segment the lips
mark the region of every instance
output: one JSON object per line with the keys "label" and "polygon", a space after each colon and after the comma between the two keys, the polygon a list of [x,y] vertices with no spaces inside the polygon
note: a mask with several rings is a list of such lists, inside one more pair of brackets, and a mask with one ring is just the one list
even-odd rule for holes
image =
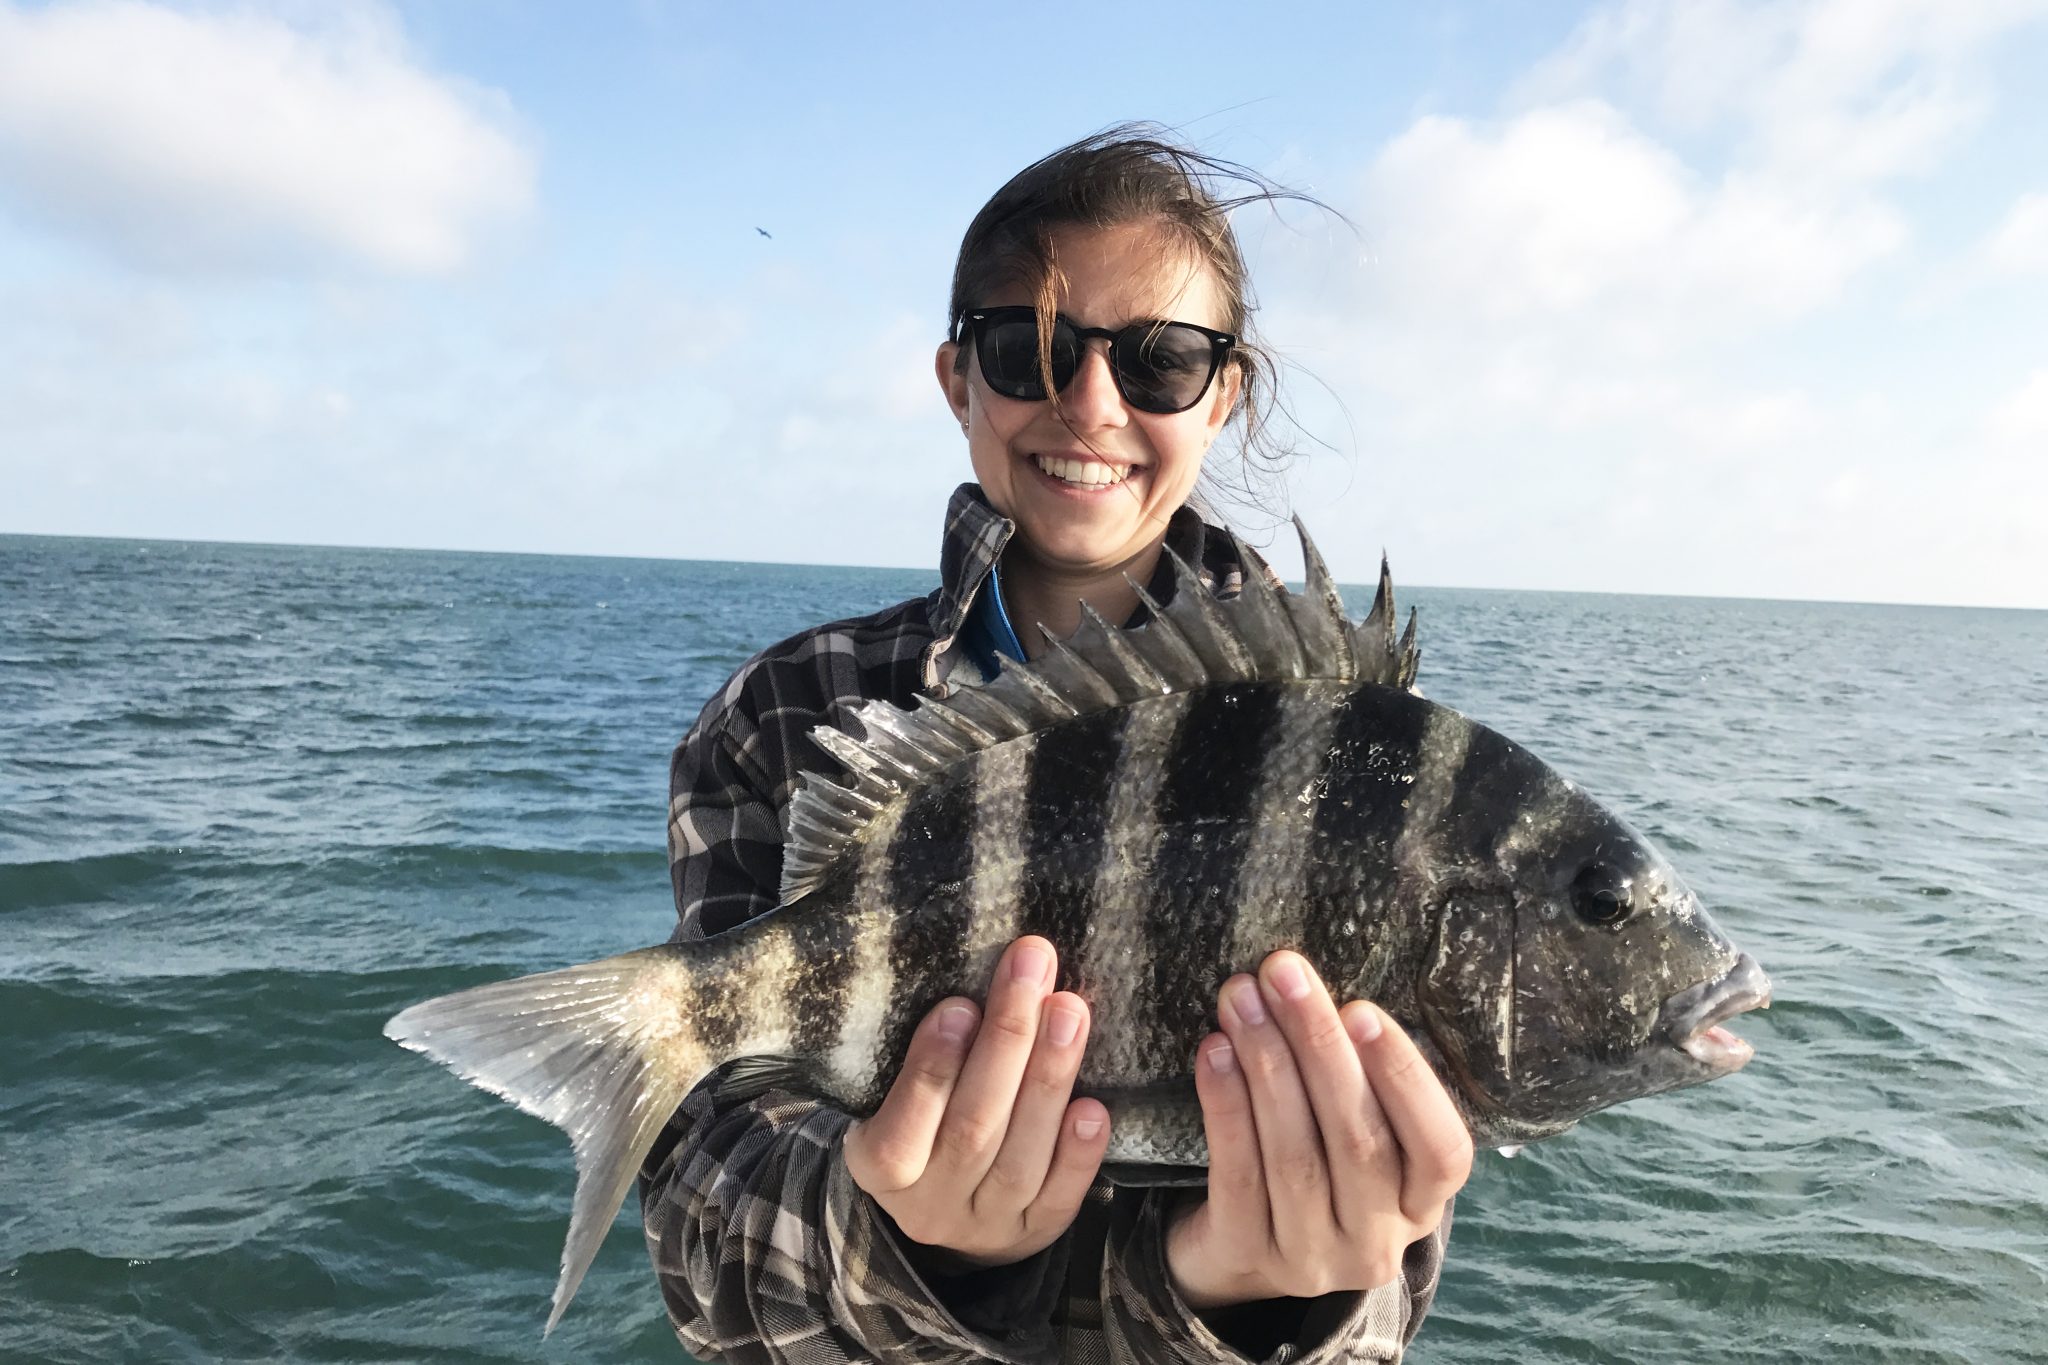
{"label": "lips", "polygon": [[1768,1008],[1771,1001],[1772,985],[1755,958],[1743,953],[1726,975],[1677,992],[1666,1001],[1659,1015],[1658,1033],[1673,1045],[1718,1076],[1739,1069],[1755,1054],[1750,1044],[1720,1024],[1751,1009]]}

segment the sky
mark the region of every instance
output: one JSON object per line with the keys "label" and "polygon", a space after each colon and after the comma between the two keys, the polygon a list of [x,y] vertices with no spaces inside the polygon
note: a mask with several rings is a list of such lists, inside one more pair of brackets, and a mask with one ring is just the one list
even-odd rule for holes
{"label": "sky", "polygon": [[488,2],[0,0],[0,531],[932,567],[945,498],[970,470],[932,373],[955,251],[971,214],[1014,171],[1061,144],[1121,120],[1151,119],[1326,204],[1241,212],[1262,340],[1281,361],[1298,460],[1265,505],[1221,508],[1291,576],[1300,564],[1280,517],[1299,511],[1341,579],[1368,580],[1384,550],[1400,580],[1430,585],[2048,607],[2048,0],[1688,0],[1684,3],[1040,6]]}

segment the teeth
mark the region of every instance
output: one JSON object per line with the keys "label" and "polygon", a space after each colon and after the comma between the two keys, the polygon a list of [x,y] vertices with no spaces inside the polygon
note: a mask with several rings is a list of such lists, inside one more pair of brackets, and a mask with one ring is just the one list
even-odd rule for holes
{"label": "teeth", "polygon": [[1129,468],[1112,466],[1096,461],[1072,460],[1058,457],[1032,456],[1033,461],[1042,471],[1065,482],[1083,486],[1107,485],[1121,482],[1128,476]]}
{"label": "teeth", "polygon": [[1683,1050],[1702,1063],[1717,1067],[1727,1066],[1731,1070],[1747,1062],[1753,1054],[1753,1048],[1744,1040],[1723,1027],[1713,1026],[1680,1043]]}

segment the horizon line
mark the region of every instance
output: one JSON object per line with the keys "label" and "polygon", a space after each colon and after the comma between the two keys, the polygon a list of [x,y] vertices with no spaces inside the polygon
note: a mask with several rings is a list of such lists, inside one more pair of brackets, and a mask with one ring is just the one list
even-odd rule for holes
{"label": "horizon line", "polygon": [[[938,573],[935,565],[850,564],[826,561],[709,559],[678,556],[612,554],[588,551],[487,549],[313,541],[297,542],[248,539],[31,532],[0,530],[0,541],[18,539],[106,541],[139,544],[218,546],[258,549],[322,549],[404,553],[587,559],[662,564],[674,563]],[[1951,610],[2028,613],[2048,611],[2048,605],[2034,607],[1975,603],[1842,598],[1777,597],[1742,594],[1632,592],[1600,589],[1490,586],[1465,584],[1410,583],[1397,586],[1399,592],[1432,591],[1539,594],[1718,602],[1753,602],[1795,605],[1925,608]],[[1378,574],[1353,580],[1333,573],[1340,586],[1370,589],[1377,584]]]}

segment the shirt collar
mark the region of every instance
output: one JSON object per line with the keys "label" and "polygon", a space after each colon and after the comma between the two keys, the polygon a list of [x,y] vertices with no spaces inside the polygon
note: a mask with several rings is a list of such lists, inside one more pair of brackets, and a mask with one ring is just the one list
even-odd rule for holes
{"label": "shirt collar", "polygon": [[[949,502],[941,555],[941,580],[932,611],[933,643],[925,650],[921,673],[925,691],[943,696],[945,671],[940,662],[954,646],[1015,529],[1015,524],[996,511],[976,482],[959,485]],[[1183,505],[1170,518],[1164,544],[1208,579],[1211,529],[1193,506]],[[1162,555],[1146,586],[1149,594],[1163,606],[1171,600],[1175,582],[1170,561]],[[1141,624],[1149,615],[1141,604],[1127,625]]]}

